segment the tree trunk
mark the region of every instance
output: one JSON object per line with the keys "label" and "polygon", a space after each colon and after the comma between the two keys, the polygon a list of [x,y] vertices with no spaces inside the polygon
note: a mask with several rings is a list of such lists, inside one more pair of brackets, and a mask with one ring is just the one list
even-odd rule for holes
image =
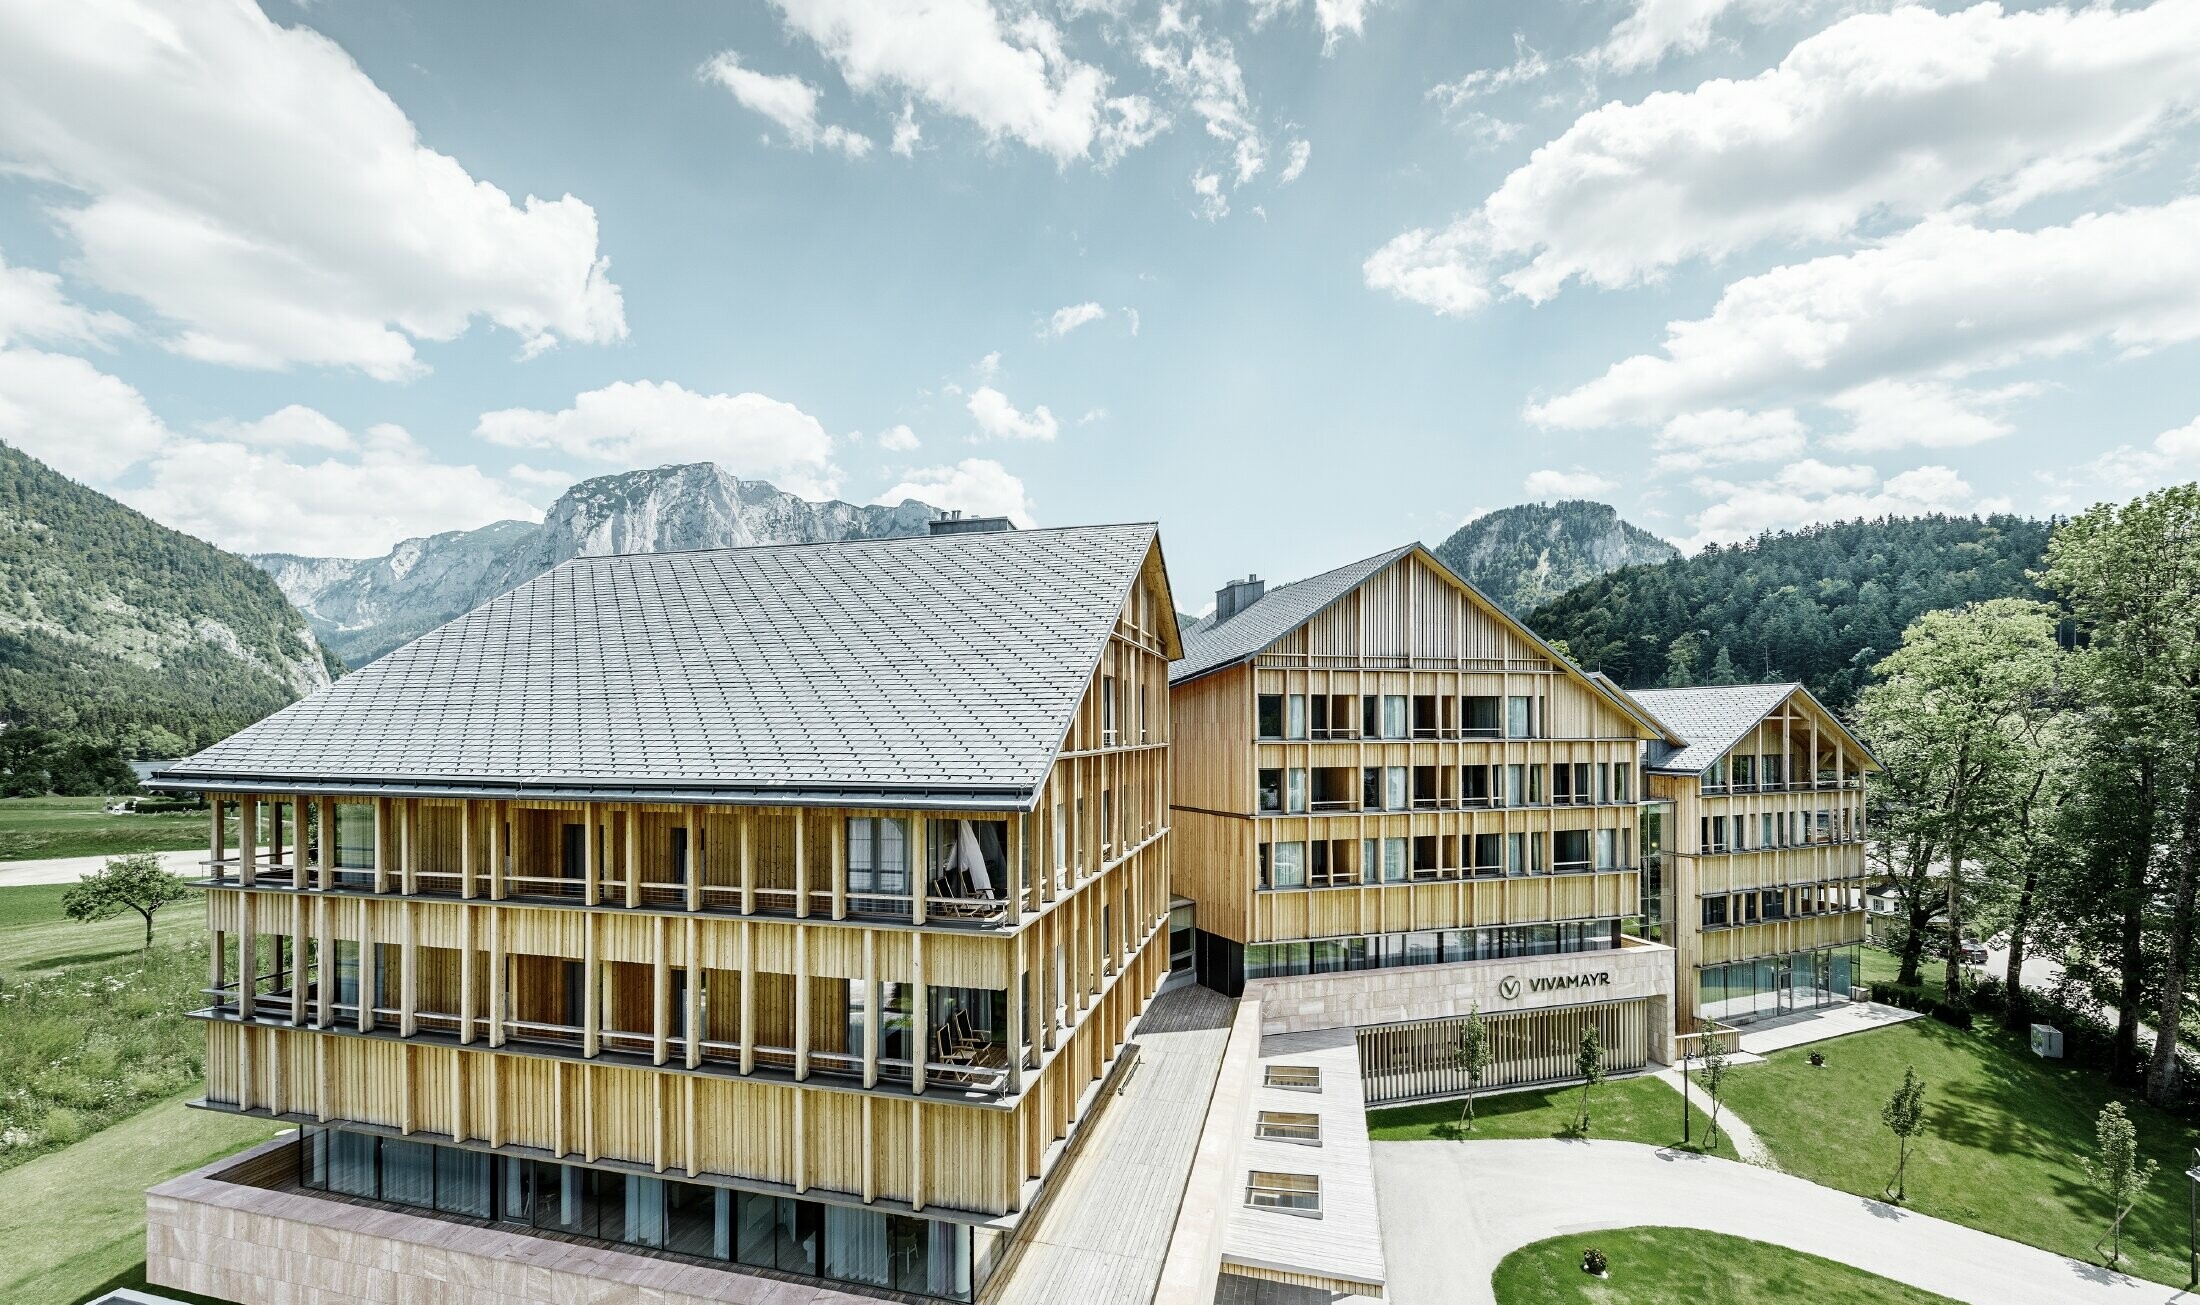
{"label": "tree trunk", "polygon": [[[2168,1107],[2176,1096],[2178,1072],[2177,1051],[2188,953],[2195,906],[2195,858],[2200,855],[2200,750],[2189,758],[2179,829],[2180,845],[2175,859],[2176,875],[2172,891],[2172,907],[2162,981],[2161,1002],[2155,1030],[2156,1042],[2147,1078],[2147,1098],[2156,1105]],[[2200,727],[2200,711],[2196,711],[2195,725]]]}
{"label": "tree trunk", "polygon": [[153,944],[154,934],[154,918],[152,912],[141,912],[145,925],[145,934],[144,947],[149,950]]}
{"label": "tree trunk", "polygon": [[2009,942],[2004,987],[2004,1025],[2020,1032],[2028,1022],[2029,1000],[2020,977],[2027,953],[2027,935],[2031,919],[2038,875],[2035,861],[2028,861],[2009,931]]}
{"label": "tree trunk", "polygon": [[1920,967],[1931,911],[1926,901],[1926,891],[1930,888],[1929,871],[1933,851],[1928,843],[1912,842],[1909,853],[1910,883],[1905,899],[1908,912],[1908,930],[1899,952],[1900,966],[1896,982],[1901,986],[1915,988],[1920,985]]}
{"label": "tree trunk", "polygon": [[2115,1035],[2112,1050],[2111,1079],[2129,1085],[2139,1078],[2140,1070],[2136,1044],[2144,982],[2143,914],[2146,901],[2146,877],[2152,854],[2152,830],[2154,811],[2154,763],[2151,755],[2143,755],[2139,761],[2138,806],[2138,827],[2126,852],[2120,937],[2120,976]]}
{"label": "tree trunk", "polygon": [[1961,1003],[1961,888],[1968,831],[1965,827],[1965,806],[1968,796],[1967,772],[1969,747],[1967,738],[1959,745],[1955,765],[1955,788],[1950,797],[1949,852],[1946,893],[1947,932],[1943,999],[1951,1008]]}

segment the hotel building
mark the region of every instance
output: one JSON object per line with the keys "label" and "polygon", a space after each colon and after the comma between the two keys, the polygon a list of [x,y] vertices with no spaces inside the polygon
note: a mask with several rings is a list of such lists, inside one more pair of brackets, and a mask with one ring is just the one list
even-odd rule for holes
{"label": "hotel building", "polygon": [[1614,1071],[1667,1059],[1672,1033],[1672,954],[1622,930],[1641,910],[1638,762],[1645,741],[1676,748],[1683,741],[1604,679],[1584,674],[1415,544],[1271,591],[1252,578],[1222,589],[1213,615],[1184,633],[1185,656],[1172,667],[1174,885],[1196,932],[1196,966],[1206,984],[1259,999],[1265,1033],[1356,1029],[1362,1087],[1370,1103],[1452,1094],[1465,1084],[1452,1060],[1461,1016],[1478,1009],[1497,1051],[1485,1087],[1568,1076],[1584,1028],[1597,1025]]}
{"label": "hotel building", "polygon": [[1653,741],[1646,750],[1649,841],[1664,864],[1653,913],[1678,957],[1678,999],[1685,1032],[1699,1020],[1738,1023],[1849,1001],[1857,979],[1854,955],[1865,934],[1864,776],[1881,768],[1868,749],[1800,685],[1790,683],[1640,691],[1634,699],[1687,742]]}
{"label": "hotel building", "polygon": [[[965,520],[929,538],[574,559],[159,775],[156,787],[207,794],[214,806],[205,889],[210,955],[205,1108],[294,1123],[298,1133],[155,1191],[149,1202],[148,1270],[153,1281],[242,1302],[333,1299],[597,1299],[646,1286],[660,1300],[835,1300],[846,1294],[980,1299],[1015,1252],[1020,1222],[1050,1191],[1167,971],[1171,702],[1166,666],[1183,651],[1153,526],[997,532]],[[1633,886],[1617,871],[1582,876],[1581,917],[1608,920]],[[225,846],[223,813],[241,815],[242,846]]]}

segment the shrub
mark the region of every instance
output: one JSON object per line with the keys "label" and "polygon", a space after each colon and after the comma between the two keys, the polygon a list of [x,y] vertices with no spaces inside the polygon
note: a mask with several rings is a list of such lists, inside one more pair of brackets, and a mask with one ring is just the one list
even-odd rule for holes
{"label": "shrub", "polygon": [[1584,1251],[1582,1262],[1583,1270],[1588,1273],[1601,1276],[1608,1272],[1608,1261],[1606,1255],[1599,1249],[1592,1247]]}
{"label": "shrub", "polygon": [[63,1107],[57,1107],[46,1112],[41,1123],[40,1132],[44,1141],[53,1146],[65,1146],[80,1140],[87,1132],[83,1118],[74,1110]]}

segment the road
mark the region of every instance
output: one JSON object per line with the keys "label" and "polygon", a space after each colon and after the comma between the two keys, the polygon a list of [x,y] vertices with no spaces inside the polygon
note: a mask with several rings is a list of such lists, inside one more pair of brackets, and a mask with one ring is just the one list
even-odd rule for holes
{"label": "road", "polygon": [[[33,885],[74,883],[85,875],[103,867],[109,857],[101,855],[0,862],[0,888]],[[201,873],[198,863],[207,857],[204,849],[158,853],[164,868],[175,874],[196,877]]]}

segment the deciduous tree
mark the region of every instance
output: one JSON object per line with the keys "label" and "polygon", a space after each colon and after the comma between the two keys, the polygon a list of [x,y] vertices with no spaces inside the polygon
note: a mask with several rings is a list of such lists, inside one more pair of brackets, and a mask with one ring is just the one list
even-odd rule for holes
{"label": "deciduous tree", "polygon": [[147,852],[109,858],[102,869],[87,875],[63,895],[62,904],[66,916],[84,923],[110,919],[131,910],[142,916],[145,929],[144,945],[149,948],[153,941],[154,916],[160,908],[190,895],[184,880],[162,869],[158,856]]}

